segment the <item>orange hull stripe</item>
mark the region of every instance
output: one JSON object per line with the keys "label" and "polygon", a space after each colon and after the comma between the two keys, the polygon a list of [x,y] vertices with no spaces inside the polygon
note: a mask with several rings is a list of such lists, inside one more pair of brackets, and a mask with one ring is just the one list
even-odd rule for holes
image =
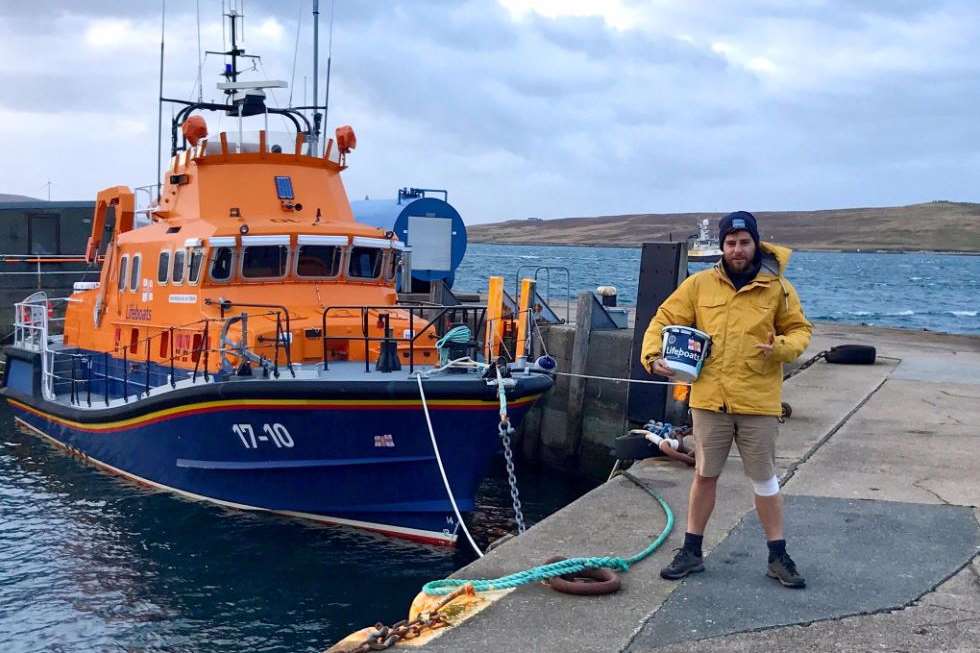
{"label": "orange hull stripe", "polygon": [[[164,420],[198,414],[238,409],[243,410],[321,410],[338,409],[409,410],[421,408],[420,400],[315,400],[311,399],[255,400],[227,400],[199,403],[156,411],[142,416],[97,424],[87,424],[55,416],[8,397],[9,403],[20,409],[79,431],[106,433],[147,426]],[[427,404],[436,409],[477,410],[498,409],[498,401],[431,400]],[[533,403],[540,395],[533,395],[510,402],[511,407]]]}

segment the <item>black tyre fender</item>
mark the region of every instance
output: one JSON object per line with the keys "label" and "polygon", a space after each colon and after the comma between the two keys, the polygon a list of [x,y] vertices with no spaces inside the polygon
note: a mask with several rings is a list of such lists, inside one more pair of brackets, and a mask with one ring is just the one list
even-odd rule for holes
{"label": "black tyre fender", "polygon": [[853,344],[846,344],[832,347],[826,354],[825,358],[828,363],[841,364],[847,364],[870,365],[875,363],[876,357],[876,348],[872,346]]}

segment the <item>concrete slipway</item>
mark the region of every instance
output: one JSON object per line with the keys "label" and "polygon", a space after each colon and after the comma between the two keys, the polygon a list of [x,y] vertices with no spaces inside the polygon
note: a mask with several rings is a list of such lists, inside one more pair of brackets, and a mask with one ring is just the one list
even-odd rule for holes
{"label": "concrete slipway", "polygon": [[[980,527],[980,338],[826,324],[818,326],[807,356],[840,342],[877,345],[880,359],[875,366],[814,365],[787,381],[783,397],[793,405],[793,416],[782,428],[777,457],[785,497],[788,545],[808,583],[806,591],[787,590],[765,576],[765,543],[752,508],[752,493],[734,450],[719,485],[717,506],[705,538],[707,572],[678,583],[663,581],[657,573],[682,542],[691,469],[656,458],[634,465],[631,472],[667,499],[678,519],[673,534],[659,551],[630,570],[619,593],[598,598],[563,595],[539,585],[521,587],[424,646],[429,651],[631,651],[865,651],[975,651],[980,649]],[[630,555],[642,549],[664,526],[664,517],[654,500],[626,478],[615,478],[454,575],[460,578],[492,578],[536,565],[554,555]]]}

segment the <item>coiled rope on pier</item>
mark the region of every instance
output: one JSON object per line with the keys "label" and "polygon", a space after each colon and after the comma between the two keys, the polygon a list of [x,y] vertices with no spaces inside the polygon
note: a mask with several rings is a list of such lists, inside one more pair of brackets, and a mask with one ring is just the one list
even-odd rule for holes
{"label": "coiled rope on pier", "polygon": [[625,572],[657,550],[669,536],[674,524],[674,516],[667,502],[639,479],[627,472],[620,473],[657,500],[666,517],[666,524],[658,536],[646,547],[634,555],[625,558],[616,556],[580,557],[566,559],[535,567],[495,579],[466,580],[462,579],[445,579],[428,582],[423,587],[423,592],[431,596],[439,596],[448,594],[468,584],[473,586],[474,591],[481,592],[509,589],[562,576],[578,574],[586,570],[604,568]]}

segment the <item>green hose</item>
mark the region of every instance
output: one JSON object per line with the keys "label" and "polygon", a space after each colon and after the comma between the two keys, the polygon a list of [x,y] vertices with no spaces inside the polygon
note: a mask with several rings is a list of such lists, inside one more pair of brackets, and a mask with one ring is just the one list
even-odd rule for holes
{"label": "green hose", "polygon": [[471,584],[476,592],[482,592],[515,588],[523,585],[537,582],[560,576],[577,573],[592,568],[608,568],[620,572],[626,572],[633,565],[649,556],[661,546],[672,530],[674,523],[674,515],[665,500],[651,490],[637,478],[628,472],[620,472],[657,500],[666,517],[666,524],[658,536],[645,548],[636,554],[626,558],[612,556],[598,557],[579,557],[562,560],[515,573],[495,579],[466,580],[460,579],[446,579],[428,582],[423,587],[423,592],[431,596],[446,595],[464,585]]}

